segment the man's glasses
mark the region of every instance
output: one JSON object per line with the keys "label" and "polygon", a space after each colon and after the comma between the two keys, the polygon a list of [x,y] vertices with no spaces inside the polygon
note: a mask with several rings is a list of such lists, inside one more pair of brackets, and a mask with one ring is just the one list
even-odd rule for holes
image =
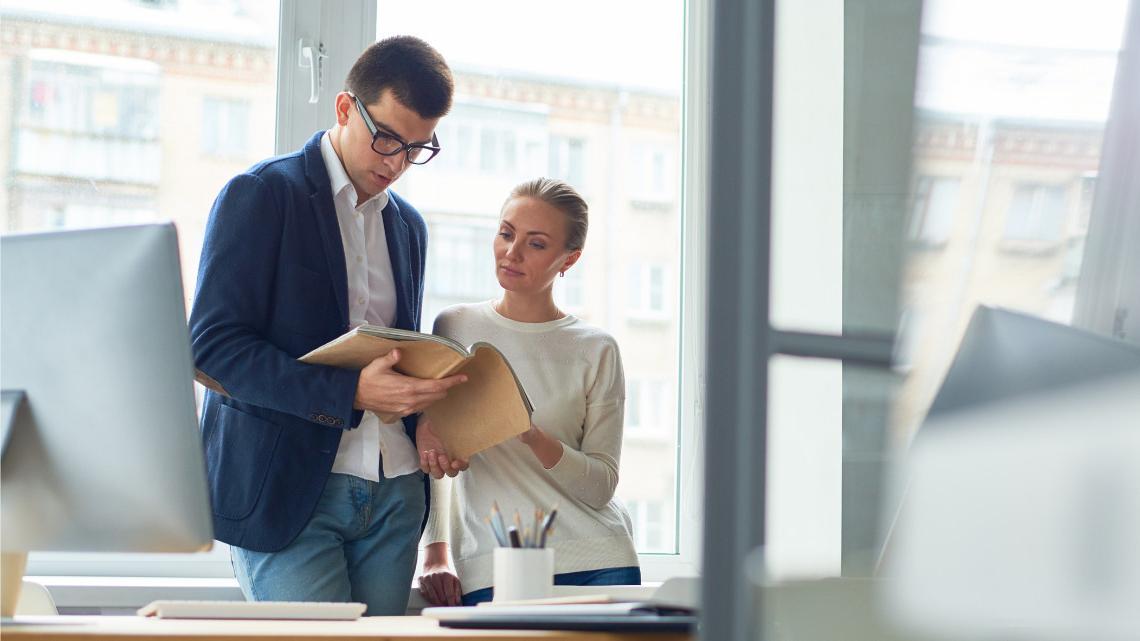
{"label": "man's glasses", "polygon": [[406,143],[399,137],[378,127],[370,116],[361,100],[354,95],[353,99],[364,122],[372,136],[372,148],[375,153],[385,156],[394,156],[405,151],[408,162],[419,165],[426,164],[441,150],[436,133],[432,134],[431,144],[415,143]]}

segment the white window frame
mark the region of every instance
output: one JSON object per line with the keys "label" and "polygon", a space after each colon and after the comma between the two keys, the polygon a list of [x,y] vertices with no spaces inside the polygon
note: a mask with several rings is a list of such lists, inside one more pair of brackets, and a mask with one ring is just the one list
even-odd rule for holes
{"label": "white window frame", "polygon": [[[680,315],[679,369],[677,407],[676,554],[640,553],[643,582],[653,584],[675,576],[694,576],[699,573],[702,538],[704,437],[699,430],[704,421],[705,278],[707,262],[708,153],[705,134],[709,129],[711,3],[707,0],[685,1],[685,88],[683,92],[682,174],[683,196]],[[376,8],[375,0],[281,0],[278,48],[278,80],[275,148],[278,153],[295,150],[316,131],[329,126],[332,101],[357,54],[375,40]],[[134,607],[154,598],[230,599],[239,597],[224,544],[205,554],[116,555],[113,562],[101,554],[36,555],[31,558],[26,573],[51,586],[58,604],[64,607]],[[310,80],[307,70],[298,67],[301,40],[312,46],[324,45],[323,79],[316,104],[309,104]],[[666,272],[666,293],[671,280]]]}

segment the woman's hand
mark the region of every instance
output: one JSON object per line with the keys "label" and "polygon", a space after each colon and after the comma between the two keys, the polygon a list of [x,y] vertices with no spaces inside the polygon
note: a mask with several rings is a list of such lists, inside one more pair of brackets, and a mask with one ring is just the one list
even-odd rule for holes
{"label": "woman's hand", "polygon": [[416,433],[416,444],[420,460],[420,469],[435,479],[439,479],[446,475],[452,477],[469,468],[469,462],[464,459],[452,458],[448,455],[442,442],[432,429],[430,421],[426,416],[421,416],[417,424]]}
{"label": "woman's hand", "polygon": [[426,566],[419,580],[421,594],[428,603],[435,606],[458,606],[462,603],[461,599],[462,591],[461,584],[456,574],[447,565],[430,567]]}
{"label": "woman's hand", "polygon": [[535,425],[531,424],[530,428],[518,436],[519,440],[528,446],[545,469],[551,469],[561,460],[563,453],[563,446],[562,442],[548,435]]}

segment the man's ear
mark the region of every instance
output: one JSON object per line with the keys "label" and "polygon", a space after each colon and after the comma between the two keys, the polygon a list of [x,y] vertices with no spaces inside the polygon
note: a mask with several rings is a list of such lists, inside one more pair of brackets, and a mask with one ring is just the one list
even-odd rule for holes
{"label": "man's ear", "polygon": [[354,107],[352,96],[347,92],[339,92],[334,101],[334,106],[337,124],[342,127],[347,126],[350,110]]}

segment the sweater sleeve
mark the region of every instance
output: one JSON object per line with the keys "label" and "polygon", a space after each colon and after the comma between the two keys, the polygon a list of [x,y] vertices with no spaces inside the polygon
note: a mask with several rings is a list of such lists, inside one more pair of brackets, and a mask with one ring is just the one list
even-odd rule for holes
{"label": "sweater sleeve", "polygon": [[563,456],[556,465],[548,470],[552,478],[569,494],[596,509],[601,509],[612,499],[619,480],[619,468],[623,431],[625,390],[624,374],[619,351],[613,339],[608,337],[598,362],[594,381],[586,391],[586,407],[581,444],[579,450],[563,442]]}
{"label": "sweater sleeve", "polygon": [[427,523],[421,541],[421,545],[428,545],[433,543],[449,541],[451,492],[452,488],[452,479],[445,476],[441,479],[431,479],[431,503]]}

